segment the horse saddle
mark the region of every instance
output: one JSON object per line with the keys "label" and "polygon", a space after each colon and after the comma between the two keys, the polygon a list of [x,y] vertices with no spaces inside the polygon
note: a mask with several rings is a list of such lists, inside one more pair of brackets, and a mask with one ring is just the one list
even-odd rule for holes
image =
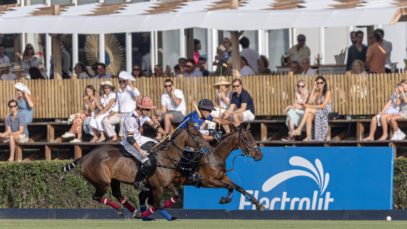
{"label": "horse saddle", "polygon": [[181,172],[181,174],[188,177],[193,174],[193,173],[199,169],[199,161],[200,163],[201,154],[196,152],[195,151],[193,148],[186,147],[183,152],[182,156],[179,163],[179,168]]}
{"label": "horse saddle", "polygon": [[156,143],[152,141],[149,141],[140,146],[144,150],[150,153],[149,154],[148,156],[149,160],[148,160],[143,163],[142,163],[129,153],[128,153],[124,147],[121,147],[121,151],[124,156],[130,158],[135,161],[135,162],[137,166],[143,174],[147,177],[151,176],[156,171],[157,167],[157,161],[156,154],[152,153],[150,150]]}

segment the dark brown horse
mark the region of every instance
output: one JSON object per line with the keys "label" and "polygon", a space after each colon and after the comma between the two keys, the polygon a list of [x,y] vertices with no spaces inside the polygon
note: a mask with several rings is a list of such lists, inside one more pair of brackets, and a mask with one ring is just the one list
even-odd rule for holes
{"label": "dark brown horse", "polygon": [[[76,166],[81,164],[81,173],[84,178],[96,188],[93,199],[101,203],[109,206],[117,210],[119,214],[124,214],[120,205],[104,197],[110,186],[113,196],[131,212],[136,215],[137,211],[122,195],[120,188],[120,183],[133,184],[138,170],[134,158],[124,156],[120,149],[112,146],[102,146],[93,150],[88,154],[83,157],[64,167],[65,172],[72,170]],[[158,203],[154,209],[158,209],[163,189],[168,186],[168,178],[173,176],[173,169],[169,170],[165,167],[173,168],[178,162],[182,154],[183,149],[187,146],[193,147],[197,154],[203,149],[211,151],[212,149],[204,140],[199,131],[192,125],[188,123],[187,127],[183,129],[178,129],[173,136],[168,142],[161,144],[159,152],[153,152],[149,157],[157,157],[158,167],[156,172],[152,177],[148,179],[151,190],[151,194]],[[148,212],[154,212],[151,208]]]}

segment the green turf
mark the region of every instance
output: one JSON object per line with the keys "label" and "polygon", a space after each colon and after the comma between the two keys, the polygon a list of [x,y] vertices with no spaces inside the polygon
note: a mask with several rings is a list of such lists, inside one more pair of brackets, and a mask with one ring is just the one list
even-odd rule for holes
{"label": "green turf", "polygon": [[144,222],[137,220],[0,220],[0,228],[3,229],[58,229],[106,229],[110,228],[117,229],[133,228],[154,229],[173,229],[177,228],[194,229],[204,228],[217,229],[229,229],[252,228],[257,229],[261,228],[280,229],[311,228],[316,229],[320,228],[327,229],[340,229],[344,228],[359,229],[366,229],[407,228],[407,221],[394,221],[390,222],[382,221],[287,221],[265,220],[179,220],[172,222],[168,222],[163,220],[159,220],[152,222]]}

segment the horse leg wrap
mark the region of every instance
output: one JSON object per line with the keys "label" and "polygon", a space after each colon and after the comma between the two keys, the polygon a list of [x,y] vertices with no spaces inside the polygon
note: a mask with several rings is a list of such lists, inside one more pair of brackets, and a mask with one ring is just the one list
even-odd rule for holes
{"label": "horse leg wrap", "polygon": [[171,208],[173,204],[177,202],[177,198],[173,197],[168,200],[164,201],[164,208]]}
{"label": "horse leg wrap", "polygon": [[169,221],[172,221],[174,218],[169,212],[162,208],[160,210],[159,208],[159,213],[160,213],[162,217]]}
{"label": "horse leg wrap", "polygon": [[153,214],[156,210],[154,207],[151,207],[145,211],[141,213],[141,218],[145,218],[148,217]]}
{"label": "horse leg wrap", "polygon": [[124,205],[129,211],[133,213],[137,211],[136,210],[134,206],[128,201],[127,200],[126,198],[120,198],[119,200],[122,205],[123,203],[123,207]]}
{"label": "horse leg wrap", "polygon": [[107,205],[117,210],[118,209],[121,207],[116,203],[106,198],[102,198],[99,202],[105,205]]}

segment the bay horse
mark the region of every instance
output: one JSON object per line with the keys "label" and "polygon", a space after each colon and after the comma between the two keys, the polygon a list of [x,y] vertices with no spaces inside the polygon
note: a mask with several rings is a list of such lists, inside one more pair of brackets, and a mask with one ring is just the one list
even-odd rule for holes
{"label": "bay horse", "polygon": [[[100,203],[107,205],[118,211],[118,215],[123,215],[123,210],[120,205],[113,201],[103,197],[110,187],[112,191],[112,195],[125,207],[136,216],[140,214],[133,205],[122,196],[120,188],[120,183],[133,184],[135,180],[136,175],[139,170],[135,160],[131,157],[126,156],[117,148],[113,146],[100,146],[93,150],[88,154],[83,157],[76,160],[63,168],[64,172],[68,172],[77,166],[81,164],[81,174],[88,182],[94,186],[96,190],[92,198]],[[187,146],[192,147],[196,153],[200,153],[203,149],[209,151],[213,150],[208,143],[204,141],[203,137],[199,131],[189,122],[186,128],[177,130],[167,142],[161,144],[158,150],[151,152],[149,158],[153,160],[157,159],[158,166],[165,167],[170,167],[177,163],[180,157],[173,157],[170,155],[175,155],[182,154],[183,149]],[[156,182],[149,182],[152,193],[155,199],[161,199],[162,192],[161,191],[164,186],[160,183],[163,178],[156,176],[157,172],[162,176],[168,177],[168,170],[158,167],[152,179],[147,179]]]}

